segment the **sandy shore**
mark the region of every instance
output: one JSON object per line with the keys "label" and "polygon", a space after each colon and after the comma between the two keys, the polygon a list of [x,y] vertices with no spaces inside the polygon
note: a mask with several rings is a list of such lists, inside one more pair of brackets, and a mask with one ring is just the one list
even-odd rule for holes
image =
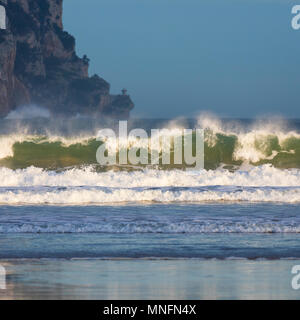
{"label": "sandy shore", "polygon": [[300,264],[300,260],[253,261],[245,260],[101,260],[19,260],[17,261],[1,261],[0,264],[6,268],[6,290],[0,290],[0,299],[300,299],[300,290],[294,290],[291,285],[292,277],[291,270],[294,265]]}

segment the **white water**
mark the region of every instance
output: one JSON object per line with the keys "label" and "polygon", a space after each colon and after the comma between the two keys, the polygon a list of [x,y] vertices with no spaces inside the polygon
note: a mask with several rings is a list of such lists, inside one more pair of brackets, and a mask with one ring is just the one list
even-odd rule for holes
{"label": "white water", "polygon": [[94,188],[85,189],[81,189],[59,190],[60,189],[48,190],[39,189],[31,190],[2,190],[0,194],[0,204],[58,204],[69,205],[98,204],[117,203],[140,202],[159,202],[163,203],[176,202],[181,202],[185,203],[190,202],[194,203],[212,201],[216,202],[223,201],[273,202],[288,203],[296,203],[300,202],[300,189],[287,189],[270,190],[261,188],[254,190],[243,190],[239,191],[235,190],[231,191],[229,190],[217,191],[219,190],[202,191],[195,190],[188,188],[185,190],[148,190],[126,189],[107,189],[101,190]]}
{"label": "white water", "polygon": [[[258,120],[252,124],[252,126],[245,129],[241,122],[235,121],[229,122],[225,122],[212,115],[204,114],[198,117],[197,126],[201,129],[205,129],[205,140],[211,148],[216,144],[218,139],[217,134],[229,136],[235,136],[237,139],[233,155],[234,160],[240,160],[246,162],[257,162],[264,159],[269,160],[273,159],[279,152],[273,149],[271,154],[269,148],[273,148],[270,144],[271,138],[277,140],[280,148],[280,152],[294,154],[296,150],[290,149],[286,150],[287,140],[294,139],[300,140],[300,133],[290,129],[284,119],[274,118],[267,120]],[[67,147],[74,144],[80,144],[85,145],[90,141],[97,138],[99,129],[95,127],[91,128],[86,132],[67,137],[56,132],[52,132],[51,128],[45,130],[45,136],[31,134],[29,129],[23,126],[15,128],[14,133],[0,135],[0,159],[13,156],[13,147],[15,143],[29,142],[42,143],[47,142],[51,143],[56,142],[61,142],[63,146]],[[34,107],[30,108],[22,108],[12,112],[6,119],[26,119],[28,114],[34,115],[31,117],[48,117],[47,110]],[[170,131],[170,135],[175,136],[182,133],[183,127],[174,120],[171,120],[164,125]],[[131,138],[136,146],[140,146],[144,147],[148,143],[143,140],[135,139]],[[116,147],[114,142],[106,145],[115,151]]]}
{"label": "white water", "polygon": [[89,204],[119,203],[130,202],[189,202],[222,201],[276,202],[293,203],[300,202],[300,170],[296,169],[288,170],[281,170],[267,165],[259,167],[253,167],[248,170],[242,170],[231,172],[222,169],[216,170],[187,171],[175,170],[170,171],[154,170],[149,170],[130,172],[95,172],[91,166],[84,169],[73,169],[61,172],[47,171],[33,167],[25,169],[13,170],[6,168],[0,168],[0,203],[5,204]]}
{"label": "white water", "polygon": [[300,139],[300,133],[288,128],[288,124],[284,119],[280,118],[259,119],[250,126],[252,127],[245,129],[241,123],[233,121],[226,124],[214,115],[204,114],[198,118],[198,127],[208,130],[206,133],[206,141],[210,147],[214,146],[217,141],[217,137],[216,134],[221,134],[229,136],[237,136],[237,141],[233,156],[233,160],[238,160],[255,163],[261,160],[272,160],[278,153],[277,151],[273,150],[271,155],[266,155],[271,147],[270,142],[271,138],[277,140],[282,152],[294,154],[296,150],[284,150],[286,143],[289,139]]}
{"label": "white water", "polygon": [[270,165],[264,165],[257,167],[251,167],[246,170],[240,170],[233,172],[221,169],[215,170],[186,171],[178,170],[149,170],[128,172],[124,171],[118,172],[111,171],[107,172],[95,172],[92,166],[81,169],[76,168],[60,172],[52,171],[47,171],[40,168],[32,167],[24,169],[13,170],[6,168],[0,168],[0,187],[52,186],[95,186],[121,188],[148,187],[188,187],[211,186],[219,185],[222,186],[251,186],[296,187],[300,186],[300,170],[296,169],[284,170],[275,168]]}
{"label": "white water", "polygon": [[258,221],[249,222],[229,223],[223,220],[219,222],[199,223],[182,222],[178,223],[170,222],[166,223],[156,222],[145,222],[141,223],[135,222],[121,223],[111,223],[103,221],[100,223],[52,223],[48,222],[41,225],[28,223],[12,224],[4,224],[0,225],[0,234],[3,233],[131,233],[169,233],[173,234],[184,233],[192,233],[196,234],[203,233],[300,233],[300,225],[278,224],[266,222],[256,222]]}

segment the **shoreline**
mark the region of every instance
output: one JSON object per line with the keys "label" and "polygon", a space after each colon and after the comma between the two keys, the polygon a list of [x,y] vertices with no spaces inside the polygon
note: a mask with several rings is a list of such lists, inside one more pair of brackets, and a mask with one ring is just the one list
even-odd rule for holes
{"label": "shoreline", "polygon": [[209,300],[218,299],[300,299],[300,291],[292,289],[291,282],[294,276],[291,272],[294,265],[300,265],[300,259],[292,260],[203,260],[199,259],[171,260],[128,259],[114,260],[79,259],[61,260],[48,259],[28,260],[9,260],[1,259],[0,263],[5,267],[7,274],[6,280],[7,290],[0,290],[0,300],[12,299],[47,300],[60,299],[58,300],[75,299],[108,300],[141,299],[149,300],[156,299],[174,300],[179,299],[205,299]]}

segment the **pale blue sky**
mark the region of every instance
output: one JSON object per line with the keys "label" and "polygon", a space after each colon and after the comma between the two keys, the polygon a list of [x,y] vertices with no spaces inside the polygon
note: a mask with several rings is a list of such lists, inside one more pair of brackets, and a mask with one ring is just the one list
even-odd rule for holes
{"label": "pale blue sky", "polygon": [[267,114],[279,114],[289,117],[300,117],[300,30],[296,31],[291,28],[291,7],[300,1],[278,0],[86,0],[64,0],[64,28],[75,36],[77,41],[77,51],[80,56],[86,53],[91,60],[90,75],[97,73],[111,83],[112,93],[118,93],[125,86],[128,90],[136,105],[133,115],[145,117],[163,117],[192,116],[203,110],[209,110],[221,116],[236,117],[254,117]]}

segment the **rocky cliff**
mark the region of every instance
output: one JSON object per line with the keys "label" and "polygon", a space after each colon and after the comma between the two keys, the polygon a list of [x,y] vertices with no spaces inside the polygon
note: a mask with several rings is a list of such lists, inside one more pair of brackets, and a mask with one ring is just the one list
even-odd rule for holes
{"label": "rocky cliff", "polygon": [[32,104],[47,108],[54,114],[74,115],[78,113],[83,114],[92,114],[107,115],[119,118],[127,118],[130,111],[134,106],[130,98],[125,92],[120,95],[110,95],[110,84],[96,75],[88,77],[89,60],[87,57],[79,58],[75,51],[75,38],[63,30],[62,15],[63,0],[0,0],[0,4],[6,8],[7,20],[7,30],[0,30],[0,117],[6,116],[12,110],[20,106]]}

